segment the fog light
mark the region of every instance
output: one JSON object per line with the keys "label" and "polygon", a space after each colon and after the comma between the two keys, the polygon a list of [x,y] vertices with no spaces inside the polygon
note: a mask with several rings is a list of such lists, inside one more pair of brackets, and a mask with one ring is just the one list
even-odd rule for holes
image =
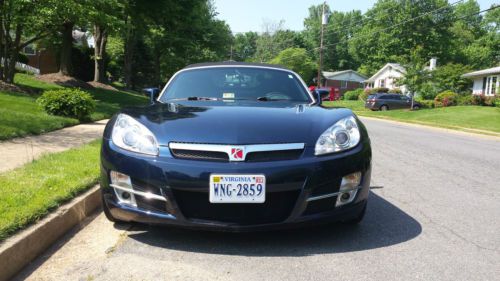
{"label": "fog light", "polygon": [[357,193],[358,188],[361,182],[362,173],[360,172],[356,172],[351,174],[350,174],[343,177],[339,191],[340,193],[338,197],[337,198],[336,205],[334,206],[338,207],[352,202],[354,199]]}
{"label": "fog light", "polygon": [[127,191],[133,189],[130,177],[128,175],[114,171],[111,171],[110,174],[111,183],[119,202],[120,203],[130,205],[136,207],[137,205],[134,194]]}

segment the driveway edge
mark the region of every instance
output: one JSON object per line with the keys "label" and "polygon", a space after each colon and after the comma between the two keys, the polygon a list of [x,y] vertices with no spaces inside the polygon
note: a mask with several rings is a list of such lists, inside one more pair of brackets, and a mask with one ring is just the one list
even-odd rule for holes
{"label": "driveway edge", "polygon": [[9,280],[24,267],[49,247],[68,231],[78,224],[97,209],[101,203],[99,186],[94,186],[93,188],[64,205],[61,206],[56,210],[40,221],[3,242],[0,246],[0,262],[1,266],[0,277],[0,281]]}

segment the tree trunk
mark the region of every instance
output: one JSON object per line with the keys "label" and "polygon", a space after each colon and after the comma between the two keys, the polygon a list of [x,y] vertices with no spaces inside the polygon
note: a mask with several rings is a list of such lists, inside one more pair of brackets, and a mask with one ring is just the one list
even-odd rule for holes
{"label": "tree trunk", "polygon": [[4,80],[4,72],[3,70],[4,68],[1,62],[4,54],[4,19],[3,15],[4,7],[4,0],[0,0],[0,80]]}
{"label": "tree trunk", "polygon": [[124,80],[126,87],[130,89],[133,88],[132,79],[132,71],[133,61],[135,49],[136,40],[135,35],[135,31],[131,21],[130,17],[128,17],[125,22],[126,22],[127,33],[126,34],[124,46]]}
{"label": "tree trunk", "polygon": [[95,24],[94,29],[95,49],[94,58],[95,66],[94,81],[104,83],[106,83],[106,72],[105,55],[107,40],[108,36],[107,29],[101,26],[102,25]]}
{"label": "tree trunk", "polygon": [[8,61],[6,61],[4,65],[4,69],[5,73],[4,74],[5,82],[8,83],[14,83],[14,78],[16,70],[15,68],[18,58],[20,49],[19,48],[23,27],[21,24],[16,25],[14,42],[11,42],[8,47],[9,47],[8,51],[9,53],[8,57]]}
{"label": "tree trunk", "polygon": [[60,66],[59,73],[64,75],[71,76],[72,74],[72,61],[71,63],[72,56],[73,38],[72,34],[74,25],[74,23],[70,22],[65,22],[62,27],[63,27],[62,32],[62,45],[60,57]]}

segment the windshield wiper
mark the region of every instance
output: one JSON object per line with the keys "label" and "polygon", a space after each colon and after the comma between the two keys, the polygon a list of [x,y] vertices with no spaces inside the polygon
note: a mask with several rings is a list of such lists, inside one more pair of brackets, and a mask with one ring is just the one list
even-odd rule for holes
{"label": "windshield wiper", "polygon": [[192,101],[214,101],[221,100],[220,98],[212,97],[205,97],[192,96],[184,98],[179,98],[169,99],[169,101],[185,100]]}
{"label": "windshield wiper", "polygon": [[280,101],[289,100],[287,99],[274,99],[263,96],[264,97],[258,97],[257,100],[260,101]]}

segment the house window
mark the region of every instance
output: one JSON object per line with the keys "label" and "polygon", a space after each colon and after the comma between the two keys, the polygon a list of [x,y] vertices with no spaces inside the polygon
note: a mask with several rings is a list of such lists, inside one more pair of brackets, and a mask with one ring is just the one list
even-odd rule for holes
{"label": "house window", "polygon": [[342,80],[341,83],[341,87],[342,89],[346,89],[348,86],[348,81],[346,81]]}
{"label": "house window", "polygon": [[24,47],[22,52],[27,55],[36,55],[36,50],[35,50],[33,45],[29,45],[25,47]]}
{"label": "house window", "polygon": [[489,77],[485,77],[483,81],[483,93],[488,96],[492,96],[496,94],[497,93],[498,83],[499,81],[498,76],[487,76]]}
{"label": "house window", "polygon": [[386,86],[385,83],[386,85],[385,81],[386,83],[385,79],[380,79],[379,82],[379,87],[383,88]]}

